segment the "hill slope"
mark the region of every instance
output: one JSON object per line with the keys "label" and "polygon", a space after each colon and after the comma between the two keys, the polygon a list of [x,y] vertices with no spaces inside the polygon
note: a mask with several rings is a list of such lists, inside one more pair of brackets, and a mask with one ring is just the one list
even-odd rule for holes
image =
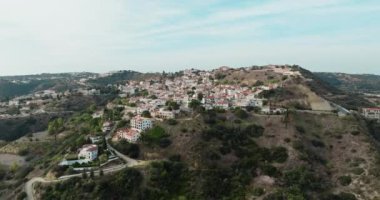
{"label": "hill slope", "polygon": [[328,73],[323,72],[319,73],[313,73],[317,76],[324,81],[338,88],[347,92],[374,93],[380,93],[380,76],[378,75],[366,74],[356,74],[334,73]]}

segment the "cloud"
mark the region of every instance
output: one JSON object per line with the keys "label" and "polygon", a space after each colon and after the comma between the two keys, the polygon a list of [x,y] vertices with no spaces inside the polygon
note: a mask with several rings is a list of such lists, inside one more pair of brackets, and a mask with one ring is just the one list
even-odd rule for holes
{"label": "cloud", "polygon": [[[107,1],[97,0],[33,0],[0,0],[0,74],[19,74],[41,72],[68,71],[106,71],[126,66],[144,66],[143,71],[156,70],[155,66],[169,66],[176,69],[183,66],[211,66],[227,64],[234,65],[266,63],[287,61],[285,56],[289,56],[289,61],[299,61],[310,66],[327,63],[316,59],[327,59],[331,58],[322,51],[323,47],[331,50],[330,55],[340,55],[333,58],[342,58],[344,54],[350,55],[354,52],[358,54],[357,58],[366,58],[360,60],[364,65],[375,69],[379,63],[373,52],[379,53],[380,40],[378,36],[380,32],[380,4],[373,0],[320,0],[316,1],[294,0],[241,1],[215,0],[174,1],[164,0],[141,1],[137,0],[111,0]],[[341,71],[349,70],[359,62],[352,57],[351,59],[329,61],[341,67]],[[357,51],[358,47],[372,51],[368,54],[363,51]],[[276,55],[274,49],[281,49]],[[294,57],[301,52],[301,58]]]}

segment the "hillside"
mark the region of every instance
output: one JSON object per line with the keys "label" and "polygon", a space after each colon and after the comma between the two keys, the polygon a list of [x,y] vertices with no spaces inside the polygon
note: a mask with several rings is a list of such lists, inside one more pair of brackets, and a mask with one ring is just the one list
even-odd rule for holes
{"label": "hillside", "polygon": [[88,81],[90,83],[99,86],[105,86],[109,84],[125,84],[127,81],[132,80],[142,80],[155,77],[160,74],[158,74],[142,73],[134,71],[128,70],[121,70],[123,71],[118,71],[106,76],[102,76],[95,79],[92,79]]}
{"label": "hillside", "polygon": [[367,74],[355,74],[335,73],[331,73],[322,72],[318,73],[313,73],[317,76],[322,80],[332,85],[333,86],[350,93],[374,93],[376,94],[380,93],[380,77],[379,75]]}
{"label": "hillside", "polygon": [[359,110],[364,107],[372,107],[377,105],[367,99],[361,94],[356,93],[352,93],[349,89],[348,91],[342,90],[337,87],[314,73],[302,68],[298,67],[305,78],[309,79],[306,83],[310,89],[316,93],[320,96],[344,107],[351,110]]}
{"label": "hillside", "polygon": [[379,177],[380,159],[368,135],[367,129],[353,117],[342,118],[329,114],[289,113],[288,123],[284,123],[284,116],[262,116],[251,113],[246,118],[242,119],[229,112],[223,113],[207,112],[191,121],[180,121],[175,126],[160,122],[158,126],[163,127],[172,144],[167,147],[161,147],[155,144],[138,143],[141,150],[139,158],[146,160],[153,159],[166,161],[158,161],[143,169],[127,169],[117,174],[100,178],[71,180],[55,186],[40,186],[42,193],[41,199],[55,199],[60,197],[71,198],[79,194],[81,199],[102,198],[123,199],[126,195],[131,199],[260,199],[268,200],[277,199],[373,199],[379,196],[378,189],[380,185]]}
{"label": "hillside", "polygon": [[34,80],[27,83],[14,83],[10,81],[4,80],[0,80],[0,100],[2,100],[11,99],[11,98],[24,95],[29,94],[36,91],[41,90],[47,89],[54,86],[54,82],[49,80]]}
{"label": "hillside", "polygon": [[[34,186],[36,199],[198,199],[217,200],[221,199],[294,200],[375,200],[380,198],[380,126],[378,122],[367,120],[355,112],[348,112],[343,116],[337,114],[335,103],[354,110],[372,104],[361,96],[350,94],[326,82],[311,72],[298,66],[269,66],[265,67],[250,67],[237,69],[222,67],[211,71],[187,70],[178,73],[146,74],[129,71],[123,71],[92,78],[80,82],[85,88],[88,84],[113,91],[96,95],[70,94],[65,97],[52,100],[44,109],[56,112],[71,111],[68,115],[55,116],[48,114],[37,121],[36,116],[23,119],[4,119],[0,125],[4,133],[2,139],[11,141],[25,135],[16,141],[1,143],[3,151],[10,154],[12,149],[19,155],[13,155],[24,161],[18,164],[0,165],[0,180],[5,180],[0,185],[0,198],[22,198],[26,196],[25,182],[36,177],[46,180],[62,180],[58,182],[39,182]],[[83,145],[97,144],[99,156],[87,164],[58,165],[62,160],[76,158]],[[132,130],[132,120],[149,120],[153,125],[141,131],[138,139],[133,141],[122,138],[134,133],[118,134],[120,130]],[[105,121],[112,121],[111,132],[102,130]],[[33,135],[27,133],[42,131],[49,125],[49,131]],[[255,106],[244,104],[248,100],[260,102]],[[88,167],[89,173],[77,171],[83,167]],[[90,140],[95,136],[102,138],[97,143]],[[59,178],[72,175],[77,177],[64,180]],[[128,89],[118,90],[120,83]],[[157,115],[162,112],[174,115]],[[116,150],[125,155],[115,154]]]}
{"label": "hillside", "polygon": [[67,90],[77,89],[79,85],[75,82],[82,78],[86,78],[90,76],[94,76],[96,74],[88,73],[63,73],[61,74],[45,74],[17,76],[4,76],[0,77],[0,101],[4,100],[11,99],[18,96],[27,95],[39,91],[50,89],[56,90],[58,92],[63,92]]}

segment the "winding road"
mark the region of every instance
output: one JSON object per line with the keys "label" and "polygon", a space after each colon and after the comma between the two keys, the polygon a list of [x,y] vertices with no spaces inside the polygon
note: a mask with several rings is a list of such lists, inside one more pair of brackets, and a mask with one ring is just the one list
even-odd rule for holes
{"label": "winding road", "polygon": [[[109,144],[108,139],[111,139],[111,135],[116,131],[117,127],[116,124],[109,133],[107,133],[105,137],[108,150],[113,151],[119,158],[123,160],[127,164],[124,164],[108,168],[103,169],[103,174],[108,174],[116,172],[121,170],[127,167],[134,167],[145,166],[152,162],[157,160],[148,160],[150,161],[138,160],[134,159],[127,156],[118,151]],[[25,185],[25,191],[27,195],[27,199],[30,200],[35,200],[34,191],[34,187],[33,185],[38,182],[43,183],[55,183],[64,181],[74,177],[81,177],[83,173],[79,173],[79,174],[68,175],[62,176],[57,179],[53,180],[48,180],[42,177],[35,177],[29,180]],[[93,172],[95,176],[99,176],[100,174],[100,170],[97,170]],[[87,172],[88,175],[90,175],[90,172]]]}
{"label": "winding road", "polygon": [[[55,183],[64,181],[74,177],[80,177],[82,176],[82,172],[78,174],[68,175],[59,177],[58,179],[52,180],[47,180],[41,177],[37,177],[33,178],[26,183],[25,186],[25,191],[27,195],[27,199],[30,200],[34,200],[34,184],[38,182],[43,183]],[[103,169],[103,173],[106,174],[108,174],[119,171],[123,169],[129,165],[124,164],[122,165],[120,165],[109,168]],[[93,172],[95,176],[99,176],[100,174],[100,170],[97,170]],[[90,175],[90,172],[87,172],[88,175]]]}
{"label": "winding road", "polygon": [[[133,159],[121,153],[114,148],[108,143],[108,139],[112,137],[109,135],[115,131],[116,127],[116,125],[111,132],[111,133],[107,134],[106,137],[107,148],[112,151],[120,158],[126,162],[126,164],[124,164],[104,169],[103,170],[103,174],[108,174],[119,171],[127,167],[133,167],[144,166],[150,163],[152,161],[145,161]],[[79,173],[79,174],[68,175],[62,176],[57,179],[53,180],[49,180],[45,179],[42,177],[35,177],[29,180],[25,185],[25,191],[27,195],[27,199],[30,200],[35,200],[34,195],[34,184],[38,182],[43,183],[55,183],[64,181],[74,177],[81,177],[83,173]],[[100,175],[100,170],[96,170],[95,172],[94,170],[94,175],[96,176]],[[88,176],[91,172],[87,172]]]}

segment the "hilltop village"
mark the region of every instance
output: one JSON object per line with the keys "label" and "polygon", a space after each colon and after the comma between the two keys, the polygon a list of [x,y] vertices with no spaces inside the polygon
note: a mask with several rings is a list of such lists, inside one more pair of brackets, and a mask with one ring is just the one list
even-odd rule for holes
{"label": "hilltop village", "polygon": [[[60,195],[60,188],[49,189],[57,181],[74,181],[81,177],[83,182],[91,182],[97,179],[111,179],[114,173],[126,172],[139,168],[150,171],[143,179],[151,183],[162,179],[165,173],[171,173],[175,177],[176,165],[183,164],[189,171],[182,171],[183,176],[191,177],[191,182],[198,183],[197,177],[191,174],[194,169],[203,176],[203,168],[211,169],[216,165],[230,173],[237,173],[230,178],[244,177],[239,172],[255,172],[243,175],[263,191],[276,191],[271,188],[279,186],[289,170],[293,170],[290,163],[304,164],[306,160],[312,166],[325,166],[330,154],[323,154],[322,148],[334,147],[334,155],[339,155],[330,163],[338,163],[339,167],[346,166],[342,163],[340,150],[356,137],[365,138],[365,130],[357,119],[368,120],[368,124],[379,118],[379,108],[358,106],[356,110],[346,109],[344,105],[334,101],[327,95],[335,89],[327,86],[326,93],[320,92],[324,85],[297,66],[281,65],[271,65],[263,67],[251,67],[237,68],[221,67],[210,71],[193,69],[172,73],[141,73],[130,71],[121,71],[104,74],[70,75],[75,77],[57,83],[68,87],[52,87],[36,90],[28,94],[3,100],[0,106],[0,116],[4,124],[14,128],[9,128],[10,133],[20,133],[19,135],[11,134],[0,150],[6,157],[10,154],[16,158],[25,158],[25,163],[9,163],[11,169],[21,166],[20,174],[30,172],[27,183],[17,185],[19,191],[24,191],[28,197],[36,197],[56,199],[54,195]],[[367,146],[362,142],[357,144],[352,152],[364,152]],[[349,172],[342,170],[334,173],[332,181],[340,177],[346,177]],[[9,171],[7,177],[23,177],[16,173]],[[355,159],[356,153],[344,155],[346,159]],[[187,181],[178,177],[169,180],[178,181]],[[163,173],[154,173],[155,170],[168,170]],[[377,182],[368,187],[375,189]],[[138,180],[133,179],[133,184],[138,184]],[[276,172],[285,171],[284,175]],[[373,193],[369,190],[365,195]],[[238,165],[241,170],[236,171]],[[211,178],[212,174],[205,176]]]}
{"label": "hilltop village", "polygon": [[[120,96],[128,99],[127,105],[123,105],[124,111],[123,119],[131,120],[131,129],[118,130],[116,139],[126,139],[131,142],[135,142],[138,138],[141,132],[149,128],[151,128],[154,120],[161,120],[174,119],[180,116],[180,112],[192,112],[193,109],[200,105],[206,110],[217,109],[222,109],[245,108],[249,107],[258,109],[264,114],[279,114],[285,112],[285,108],[270,106],[266,100],[260,97],[261,92],[282,87],[283,81],[274,81],[268,84],[264,84],[264,82],[259,82],[253,85],[243,85],[223,83],[218,82],[218,76],[223,76],[218,74],[232,69],[226,67],[222,67],[217,70],[209,71],[203,71],[191,69],[183,71],[183,74],[175,77],[155,80],[137,81],[130,81],[125,85],[121,85],[118,87],[121,92]],[[261,70],[281,74],[285,80],[289,77],[299,76],[300,72],[292,70],[290,67],[279,67],[273,66]],[[110,103],[106,108],[111,108],[121,106]],[[143,94],[142,97],[135,94]],[[241,69],[245,71],[250,69]]]}
{"label": "hilltop village", "polygon": [[[111,133],[112,141],[126,140],[130,143],[137,143],[144,132],[154,127],[155,121],[172,120],[189,117],[196,109],[213,110],[220,110],[241,109],[254,110],[258,113],[269,115],[274,114],[284,114],[288,108],[274,104],[263,97],[262,93],[266,91],[272,91],[282,87],[290,80],[303,77],[298,69],[289,65],[279,66],[272,65],[264,67],[250,67],[235,69],[227,67],[222,67],[210,71],[190,69],[173,74],[163,73],[159,76],[143,80],[129,80],[124,84],[109,84],[107,88],[115,88],[119,97],[117,101],[112,101],[107,104],[104,109],[94,111],[91,118],[103,120],[102,133]],[[55,113],[50,104],[55,101],[59,101],[72,96],[96,96],[103,95],[101,90],[90,85],[88,81],[98,78],[97,76],[90,76],[75,80],[80,87],[62,92],[49,89],[14,98],[0,104],[4,111],[14,110],[13,113],[0,114],[0,118],[15,118],[44,113]],[[102,137],[98,135],[90,138],[93,144],[86,144],[77,151],[77,156],[70,156],[62,161],[59,165],[68,165],[89,163],[98,158],[98,143]],[[237,80],[225,80],[225,75],[233,73],[248,74],[252,72],[255,74],[256,81],[252,83],[241,82]],[[127,126],[113,130],[118,122],[114,120],[112,116],[105,117],[103,112],[116,109],[122,112],[121,120],[128,122]],[[368,118],[379,119],[378,108],[363,108],[363,115]],[[110,76],[114,73],[100,74],[100,78]],[[260,74],[265,78],[260,81]],[[343,108],[347,113],[350,112]],[[112,154],[111,158],[116,157]]]}
{"label": "hilltop village", "polygon": [[[243,84],[234,84],[218,81],[229,71],[235,71],[235,69],[224,67],[211,71],[204,71],[192,69],[186,70],[174,76],[163,75],[162,77],[158,78],[140,81],[131,80],[124,85],[114,85],[119,91],[119,101],[114,101],[107,104],[105,109],[110,110],[118,109],[122,111],[122,120],[130,122],[128,126],[115,130],[111,140],[115,142],[122,140],[126,140],[130,143],[136,143],[145,131],[154,127],[155,121],[172,120],[185,117],[194,112],[194,109],[201,109],[210,110],[215,109],[226,110],[239,108],[250,109],[254,109],[263,114],[283,114],[287,109],[269,104],[267,100],[259,95],[264,91],[272,90],[283,86],[288,79],[300,76],[300,72],[295,70],[289,66],[272,66],[270,67],[255,69],[245,68],[241,69],[242,73],[246,71],[254,70],[257,72],[278,74],[280,78],[267,81],[259,81],[251,85]],[[79,155],[72,160],[63,160],[59,165],[71,165],[77,163],[81,164],[92,161],[96,159],[98,150],[95,142],[94,147],[87,144],[77,151]],[[92,118],[100,118],[106,120],[103,122],[102,131],[107,134],[112,131],[116,123],[112,118],[104,119],[104,111],[103,109],[94,112]],[[92,91],[87,95],[95,95]]]}

